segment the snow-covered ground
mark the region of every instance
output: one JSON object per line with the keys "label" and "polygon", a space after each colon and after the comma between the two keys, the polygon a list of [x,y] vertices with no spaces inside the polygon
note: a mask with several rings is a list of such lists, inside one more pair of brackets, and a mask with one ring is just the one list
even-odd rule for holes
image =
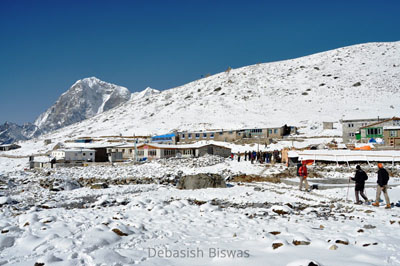
{"label": "snow-covered ground", "polygon": [[[265,166],[244,161],[239,162],[210,156],[197,159],[158,161],[137,165],[131,163],[73,168],[62,168],[49,171],[21,171],[18,165],[25,159],[12,159],[0,158],[1,166],[3,171],[0,175],[0,265],[33,265],[38,262],[47,265],[230,265],[308,265],[311,260],[318,265],[400,265],[400,208],[395,207],[389,210],[365,205],[354,205],[353,183],[347,196],[347,185],[308,192],[299,191],[296,184],[260,182],[256,183],[228,182],[228,188],[213,188],[194,190],[179,190],[171,183],[162,183],[179,175],[198,173],[219,173],[227,177],[238,174],[247,174],[267,176],[285,172],[286,167],[279,164]],[[309,169],[324,176],[323,180],[336,179],[346,179],[353,175],[353,170],[343,166],[326,166],[318,165]],[[392,187],[388,192],[392,202],[400,201],[400,182],[397,165],[389,182]],[[95,182],[108,182],[109,188],[93,189],[89,186],[83,187],[76,180],[91,180]],[[154,182],[147,184],[117,184],[111,180],[136,179],[152,178]],[[46,181],[55,180],[60,191],[51,191],[46,186]],[[376,169],[367,169],[372,185],[376,180]],[[375,194],[375,187],[367,187],[366,194],[372,199]],[[319,179],[310,178],[310,182],[319,183]],[[297,183],[289,174],[286,179]]]}

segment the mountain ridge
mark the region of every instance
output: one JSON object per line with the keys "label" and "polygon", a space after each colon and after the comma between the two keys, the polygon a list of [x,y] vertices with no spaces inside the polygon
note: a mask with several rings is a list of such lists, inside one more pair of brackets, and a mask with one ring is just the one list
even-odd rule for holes
{"label": "mountain ridge", "polygon": [[[177,130],[203,130],[219,128],[238,128],[273,127],[288,124],[311,128],[319,125],[324,121],[337,121],[346,116],[361,117],[394,116],[400,112],[399,100],[400,68],[400,42],[390,43],[370,43],[344,47],[299,58],[262,64],[257,64],[223,72],[154,94],[135,99],[133,98],[118,107],[68,127],[65,132],[65,137],[75,137],[81,135],[127,135],[160,134]],[[53,136],[61,136],[60,132],[55,132]]]}
{"label": "mountain ridge", "polygon": [[44,132],[49,132],[89,118],[102,112],[113,108],[124,102],[129,100],[131,96],[129,90],[123,87],[102,81],[95,77],[89,77],[77,81],[65,92],[60,96],[56,102],[36,119],[34,124]]}

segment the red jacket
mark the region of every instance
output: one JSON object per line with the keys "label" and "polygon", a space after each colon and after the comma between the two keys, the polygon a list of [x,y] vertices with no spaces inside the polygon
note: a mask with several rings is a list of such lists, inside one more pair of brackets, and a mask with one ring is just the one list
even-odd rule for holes
{"label": "red jacket", "polygon": [[299,169],[299,175],[303,177],[307,177],[307,167],[304,165],[302,165]]}

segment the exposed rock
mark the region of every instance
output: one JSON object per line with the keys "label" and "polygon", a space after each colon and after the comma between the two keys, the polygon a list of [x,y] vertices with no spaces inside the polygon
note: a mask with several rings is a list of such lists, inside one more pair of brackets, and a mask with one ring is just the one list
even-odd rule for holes
{"label": "exposed rock", "polygon": [[337,250],[338,248],[338,246],[336,245],[331,245],[329,248],[329,250]]}
{"label": "exposed rock", "polygon": [[128,234],[124,233],[120,230],[116,228],[115,228],[111,230],[113,231],[113,232],[120,236],[128,236]]}
{"label": "exposed rock", "polygon": [[93,184],[89,187],[92,189],[104,189],[108,188],[108,185],[105,183],[96,183],[98,184]]}
{"label": "exposed rock", "polygon": [[272,246],[274,250],[284,245],[283,243],[273,243]]}
{"label": "exposed rock", "polygon": [[342,240],[336,240],[335,243],[340,244],[347,245],[350,243],[348,241]]}
{"label": "exposed rock", "polygon": [[307,241],[293,240],[293,242],[292,242],[295,246],[302,245],[310,245],[311,242]]}
{"label": "exposed rock", "polygon": [[274,213],[276,213],[280,215],[285,215],[291,213],[292,213],[292,209],[290,207],[286,206],[274,206],[271,208]]}
{"label": "exposed rock", "polygon": [[374,229],[377,227],[369,224],[367,224],[362,227],[365,229]]}
{"label": "exposed rock", "polygon": [[273,231],[268,233],[271,233],[269,234],[276,235],[281,234],[281,232],[277,231]]}
{"label": "exposed rock", "polygon": [[216,174],[199,174],[195,175],[190,175],[180,178],[177,188],[180,189],[192,189],[213,188],[226,188],[226,184],[224,179],[220,175]]}

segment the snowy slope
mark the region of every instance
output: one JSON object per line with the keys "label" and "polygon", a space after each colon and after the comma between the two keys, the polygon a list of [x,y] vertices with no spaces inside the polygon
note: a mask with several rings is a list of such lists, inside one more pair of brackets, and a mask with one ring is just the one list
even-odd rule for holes
{"label": "snowy slope", "polygon": [[37,126],[44,132],[49,132],[53,130],[67,126],[94,116],[105,111],[109,110],[130,99],[131,95],[129,89],[102,81],[94,77],[78,80],[69,90],[62,94],[55,104],[49,108],[46,112],[42,114],[36,119],[35,124]]}
{"label": "snowy slope", "polygon": [[132,99],[119,107],[64,129],[60,132],[56,132],[54,136],[104,135],[117,134],[129,135],[165,133],[174,130],[185,130],[223,128],[263,127],[278,126],[285,124],[313,127],[315,123],[319,126],[321,121],[337,121],[344,117],[387,117],[398,115],[400,110],[399,100],[400,68],[400,41],[391,43],[370,43],[341,48],[296,59],[271,63],[253,65],[221,73],[161,92],[136,94]]}

